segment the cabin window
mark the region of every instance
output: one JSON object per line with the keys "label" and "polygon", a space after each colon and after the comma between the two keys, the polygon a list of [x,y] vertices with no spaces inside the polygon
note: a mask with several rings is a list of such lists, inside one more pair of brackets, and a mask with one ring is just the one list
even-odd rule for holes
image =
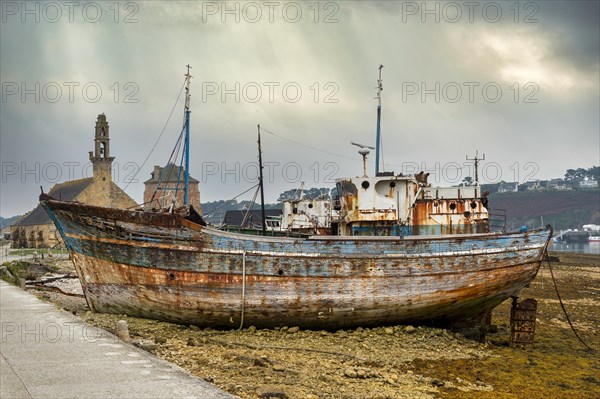
{"label": "cabin window", "polygon": [[451,210],[455,210],[456,209],[456,205],[455,203],[451,203],[449,206],[449,207]]}
{"label": "cabin window", "polygon": [[476,202],[472,201],[470,204],[470,207],[473,209],[475,209],[477,206]]}
{"label": "cabin window", "polygon": [[369,188],[370,184],[368,181],[363,181],[361,184],[362,188],[366,190],[367,189]]}
{"label": "cabin window", "polygon": [[273,228],[279,228],[280,226],[280,221],[268,220],[267,219],[266,224],[267,226]]}

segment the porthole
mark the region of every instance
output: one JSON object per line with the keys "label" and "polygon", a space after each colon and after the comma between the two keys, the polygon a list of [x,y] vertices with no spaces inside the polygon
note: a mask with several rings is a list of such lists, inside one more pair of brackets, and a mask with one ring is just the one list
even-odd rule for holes
{"label": "porthole", "polygon": [[370,184],[368,181],[363,181],[361,184],[362,188],[366,190],[367,189],[369,188]]}

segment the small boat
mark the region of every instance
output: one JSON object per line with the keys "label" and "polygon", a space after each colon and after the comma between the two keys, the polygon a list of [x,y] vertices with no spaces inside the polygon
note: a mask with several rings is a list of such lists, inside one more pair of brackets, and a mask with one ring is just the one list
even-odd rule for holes
{"label": "small boat", "polygon": [[[224,231],[206,225],[201,218],[187,207],[171,209],[167,212],[115,209],[59,200],[42,194],[40,200],[62,237],[73,261],[89,306],[93,311],[128,315],[208,327],[235,328],[244,326],[271,327],[293,325],[313,329],[333,329],[414,322],[467,326],[479,325],[492,309],[509,297],[516,297],[536,277],[552,234],[552,228],[507,233],[489,231],[487,199],[478,186],[442,188],[431,186],[423,174],[404,176],[377,170],[374,177],[366,177],[366,149],[362,147],[364,176],[337,180],[339,198],[329,204],[328,236],[288,237],[249,235]],[[189,135],[189,68],[186,89],[185,130]],[[377,138],[379,144],[379,122],[381,107],[379,102]]]}
{"label": "small boat", "polygon": [[596,242],[600,243],[600,235],[596,236],[592,235],[589,235],[587,241],[590,243],[596,243]]}

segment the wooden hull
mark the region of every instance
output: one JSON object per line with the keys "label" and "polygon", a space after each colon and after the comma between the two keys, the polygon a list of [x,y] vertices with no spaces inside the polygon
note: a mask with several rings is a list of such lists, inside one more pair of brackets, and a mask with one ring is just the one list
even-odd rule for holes
{"label": "wooden hull", "polygon": [[313,237],[306,239],[249,236],[219,231],[194,224],[178,216],[119,210],[51,200],[41,201],[57,226],[70,252],[89,304],[94,311],[121,314],[203,326],[233,328],[252,325],[263,327],[293,325],[314,329],[334,329],[347,327],[392,324],[407,322],[466,323],[477,321],[504,300],[519,293],[536,275],[551,234],[550,230],[510,234],[483,234],[431,237]]}

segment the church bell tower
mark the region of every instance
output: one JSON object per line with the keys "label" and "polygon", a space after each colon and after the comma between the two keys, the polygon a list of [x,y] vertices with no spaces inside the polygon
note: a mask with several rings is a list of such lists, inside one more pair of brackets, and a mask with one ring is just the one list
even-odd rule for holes
{"label": "church bell tower", "polygon": [[94,180],[111,182],[112,177],[111,173],[112,167],[112,162],[115,158],[110,156],[110,149],[109,126],[104,113],[98,115],[95,128],[95,148],[94,152],[90,151],[88,155],[93,166],[93,176]]}

